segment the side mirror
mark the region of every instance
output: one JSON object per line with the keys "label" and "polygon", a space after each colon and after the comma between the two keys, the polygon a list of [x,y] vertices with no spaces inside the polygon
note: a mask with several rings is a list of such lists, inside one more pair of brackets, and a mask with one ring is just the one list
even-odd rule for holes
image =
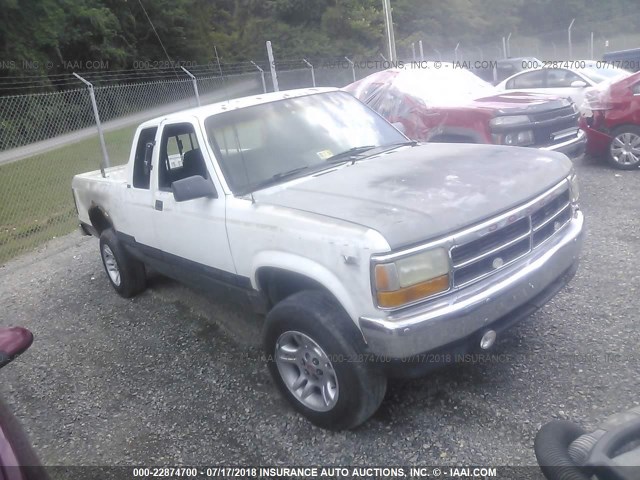
{"label": "side mirror", "polygon": [[152,166],[152,161],[153,149],[156,142],[148,142],[145,147],[145,152],[143,165],[144,169],[144,175],[149,177]]}
{"label": "side mirror", "polygon": [[582,88],[587,87],[587,83],[581,80],[576,80],[572,82],[571,82],[570,86],[573,88]]}
{"label": "side mirror", "polygon": [[174,181],[171,186],[174,198],[177,202],[181,202],[201,198],[218,198],[216,190],[212,182],[199,175],[195,175],[186,178]]}

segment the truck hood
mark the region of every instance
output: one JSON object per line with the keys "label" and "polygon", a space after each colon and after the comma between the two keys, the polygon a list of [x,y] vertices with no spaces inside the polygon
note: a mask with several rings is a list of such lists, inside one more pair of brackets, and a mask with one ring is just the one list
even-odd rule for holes
{"label": "truck hood", "polygon": [[376,230],[386,239],[393,250],[442,236],[486,219],[525,202],[555,185],[570,173],[572,164],[565,155],[525,148],[463,144],[429,144],[413,147],[406,147],[360,160],[356,163],[253,193],[255,202],[289,208],[343,220]]}
{"label": "truck hood", "polygon": [[508,114],[512,115],[519,114],[527,114],[538,113],[562,108],[571,104],[568,99],[545,94],[541,94],[521,92],[510,92],[477,98],[471,101],[469,106],[473,108],[478,108],[494,110],[498,110],[502,114]]}

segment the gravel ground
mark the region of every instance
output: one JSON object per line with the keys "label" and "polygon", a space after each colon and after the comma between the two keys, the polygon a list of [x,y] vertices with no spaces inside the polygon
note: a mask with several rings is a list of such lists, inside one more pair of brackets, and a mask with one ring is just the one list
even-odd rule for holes
{"label": "gravel ground", "polygon": [[454,464],[459,465],[534,465],[533,440],[538,427],[553,418],[569,418],[591,429],[608,415],[639,404],[639,367],[640,205],[636,202],[640,172],[617,172],[589,159],[578,161],[584,211],[589,227],[580,269],[574,281],[537,314],[504,334],[494,351],[507,361],[453,366],[418,381],[393,381],[381,409],[368,423],[354,431],[335,433],[315,428],[299,416],[278,395],[258,357],[259,318],[229,300],[228,292],[200,293],[159,277],[152,278],[149,290],[133,300],[122,299],[111,290],[99,260],[97,240],[73,235],[52,241],[42,250],[1,267],[0,324],[23,325],[37,336],[31,350],[1,372],[0,392],[21,419],[45,465],[217,464],[368,465]]}

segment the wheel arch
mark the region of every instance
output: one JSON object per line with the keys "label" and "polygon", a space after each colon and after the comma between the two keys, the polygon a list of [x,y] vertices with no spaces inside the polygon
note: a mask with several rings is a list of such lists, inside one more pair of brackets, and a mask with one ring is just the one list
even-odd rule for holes
{"label": "wheel arch", "polygon": [[342,280],[326,267],[310,259],[293,254],[281,252],[265,252],[257,258],[254,263],[252,279],[253,287],[266,296],[272,306],[276,303],[291,295],[300,291],[309,289],[322,290],[331,295],[339,305],[341,305],[357,326],[357,310],[352,298]]}
{"label": "wheel arch", "polygon": [[89,219],[98,236],[105,230],[109,228],[114,228],[113,222],[107,211],[100,206],[94,204],[89,208],[88,213]]}

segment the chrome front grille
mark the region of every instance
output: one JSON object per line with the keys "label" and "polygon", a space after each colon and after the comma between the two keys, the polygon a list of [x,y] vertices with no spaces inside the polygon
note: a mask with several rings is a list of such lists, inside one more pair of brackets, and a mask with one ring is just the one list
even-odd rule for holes
{"label": "chrome front grille", "polygon": [[487,222],[462,238],[449,250],[453,268],[453,287],[459,287],[483,278],[521,258],[542,244],[571,220],[572,212],[568,183],[564,182],[547,194],[527,205],[501,216],[493,222]]}

